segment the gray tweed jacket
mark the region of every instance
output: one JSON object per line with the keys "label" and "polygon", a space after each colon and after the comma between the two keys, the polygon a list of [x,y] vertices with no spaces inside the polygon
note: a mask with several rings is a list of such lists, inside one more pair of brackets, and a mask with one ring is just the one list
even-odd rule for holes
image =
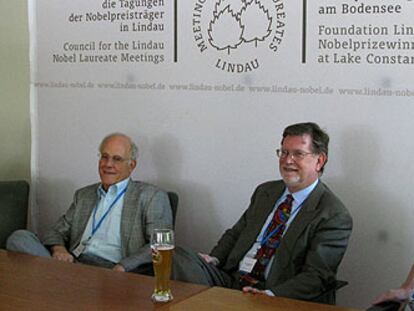
{"label": "gray tweed jacket", "polygon": [[[166,192],[152,185],[146,183],[130,180],[124,199],[124,204],[121,219],[121,235],[122,259],[119,263],[128,271],[132,270],[141,264],[151,262],[151,256],[149,248],[150,235],[154,228],[172,228],[172,216],[170,204]],[[88,221],[97,203],[98,197],[97,190],[100,184],[98,183],[80,189],[75,192],[73,201],[67,212],[61,217],[50,231],[45,236],[43,244],[47,246],[58,245],[65,245],[69,251],[73,251],[75,247],[79,244]]]}

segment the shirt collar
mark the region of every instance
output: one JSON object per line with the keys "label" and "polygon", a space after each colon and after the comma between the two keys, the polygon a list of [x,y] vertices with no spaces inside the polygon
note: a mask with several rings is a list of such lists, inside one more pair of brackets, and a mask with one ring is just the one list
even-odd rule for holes
{"label": "shirt collar", "polygon": [[319,179],[316,179],[312,184],[305,188],[301,190],[294,193],[290,193],[288,189],[286,188],[281,198],[282,200],[283,201],[284,201],[287,195],[290,194],[293,196],[294,200],[297,205],[301,205],[306,199],[314,189],[317,185],[319,181]]}
{"label": "shirt collar", "polygon": [[99,187],[97,191],[99,195],[105,197],[107,193],[108,194],[115,196],[117,196],[121,190],[122,191],[125,187],[126,188],[130,179],[130,177],[127,177],[127,178],[117,183],[112,185],[109,187],[107,192],[105,192],[102,186],[102,183]]}

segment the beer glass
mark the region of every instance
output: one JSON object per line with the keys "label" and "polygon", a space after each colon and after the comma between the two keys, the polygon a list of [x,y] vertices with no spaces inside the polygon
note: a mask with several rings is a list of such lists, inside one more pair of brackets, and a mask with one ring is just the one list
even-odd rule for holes
{"label": "beer glass", "polygon": [[155,277],[155,288],[152,297],[153,301],[160,302],[167,302],[173,299],[169,283],[171,272],[173,251],[175,246],[174,239],[174,232],[170,229],[154,229],[154,230],[151,236],[151,241],[152,259]]}

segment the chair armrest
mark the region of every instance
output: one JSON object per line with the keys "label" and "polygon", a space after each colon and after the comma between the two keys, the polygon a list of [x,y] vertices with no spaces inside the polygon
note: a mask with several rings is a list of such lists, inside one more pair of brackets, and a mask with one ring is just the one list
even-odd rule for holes
{"label": "chair armrest", "polygon": [[373,305],[366,310],[367,311],[396,311],[403,310],[406,304],[407,303],[403,303],[392,301],[388,301],[375,305]]}

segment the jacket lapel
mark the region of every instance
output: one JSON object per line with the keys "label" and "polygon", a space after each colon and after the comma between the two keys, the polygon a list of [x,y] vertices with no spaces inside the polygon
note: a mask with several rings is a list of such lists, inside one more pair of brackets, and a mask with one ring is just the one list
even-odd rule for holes
{"label": "jacket lapel", "polygon": [[325,190],[325,188],[322,182],[319,182],[315,188],[304,202],[302,207],[298,214],[290,225],[284,236],[279,248],[276,253],[277,257],[276,259],[278,263],[280,263],[282,267],[289,263],[289,259],[296,242],[308,225],[314,218],[316,213],[318,213],[318,205],[321,197]]}
{"label": "jacket lapel", "polygon": [[236,251],[234,258],[233,256],[230,265],[228,266],[233,267],[238,266],[239,262],[249,250],[256,241],[257,237],[261,231],[267,218],[272,211],[275,205],[277,200],[282,194],[285,188],[284,183],[280,182],[273,185],[261,193],[261,197],[254,197],[256,207],[254,218],[252,218],[252,223],[249,223],[249,229],[244,232],[241,236],[237,247],[235,247]]}
{"label": "jacket lapel", "polygon": [[80,220],[79,224],[79,228],[86,228],[88,222],[91,216],[93,211],[96,207],[98,200],[98,196],[95,190],[93,194],[92,192],[90,196],[86,201],[85,199],[85,205],[82,212],[84,213],[84,217],[81,217]]}
{"label": "jacket lapel", "polygon": [[136,218],[136,214],[138,211],[138,207],[137,209],[138,204],[137,199],[138,201],[140,191],[141,191],[140,187],[136,187],[135,183],[131,179],[128,184],[127,190],[125,194],[122,212],[121,219],[121,245],[122,251],[126,253],[128,248],[129,239],[131,238],[131,230],[133,229]]}
{"label": "jacket lapel", "polygon": [[80,243],[83,235],[93,211],[96,207],[98,200],[98,196],[97,192],[100,184],[97,184],[90,188],[84,198],[82,198],[82,207],[80,210],[81,217],[78,217],[79,220],[73,224],[73,228],[74,232],[77,232],[76,237],[72,242],[70,246],[71,250]]}
{"label": "jacket lapel", "polygon": [[275,206],[276,202],[282,194],[284,190],[284,187],[276,187],[278,188],[273,191],[269,191],[271,190],[266,191],[267,197],[268,195],[267,201],[264,205],[260,207],[260,213],[258,218],[259,222],[257,222],[261,225],[260,229],[263,227],[264,223],[269,215],[271,213]]}
{"label": "jacket lapel", "polygon": [[261,203],[258,209],[257,216],[255,220],[255,227],[248,231],[249,234],[247,238],[246,245],[246,249],[242,250],[243,256],[256,240],[257,237],[261,231],[269,215],[274,208],[277,201],[280,197],[284,191],[285,187],[283,183],[279,183],[270,189],[267,189],[263,195],[267,196],[261,199]]}

